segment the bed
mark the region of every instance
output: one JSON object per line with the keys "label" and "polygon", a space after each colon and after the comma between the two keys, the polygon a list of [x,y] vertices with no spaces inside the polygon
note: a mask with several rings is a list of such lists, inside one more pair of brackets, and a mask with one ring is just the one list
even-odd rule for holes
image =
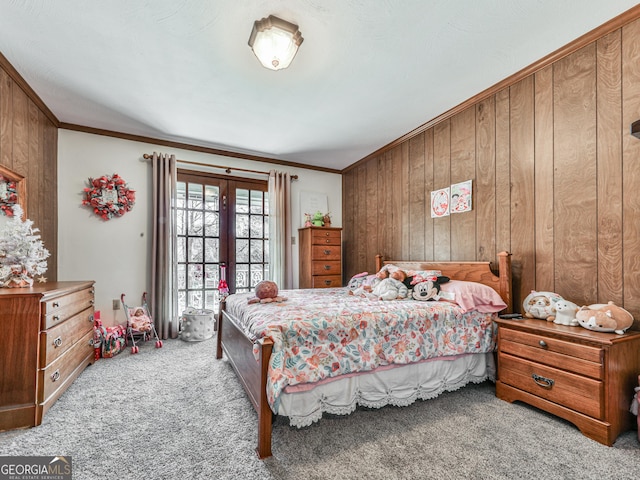
{"label": "bed", "polygon": [[[456,302],[404,300],[383,301],[349,294],[345,288],[280,291],[287,301],[281,303],[249,304],[250,294],[231,295],[222,303],[218,323],[216,359],[227,357],[258,415],[258,444],[256,450],[259,459],[271,456],[271,432],[274,413],[288,417],[291,425],[299,427],[309,425],[321,418],[323,413],[348,414],[359,405],[378,408],[388,404],[402,406],[460,388],[470,382],[478,383],[495,377],[494,357],[495,339],[493,320],[497,314],[496,310],[462,308]],[[511,255],[502,251],[498,256],[497,272],[492,271],[490,262],[428,262],[383,260],[381,256],[376,257],[376,270],[390,264],[405,270],[423,271],[436,270],[452,280],[451,286],[466,284],[497,292],[501,312],[512,312]]]}

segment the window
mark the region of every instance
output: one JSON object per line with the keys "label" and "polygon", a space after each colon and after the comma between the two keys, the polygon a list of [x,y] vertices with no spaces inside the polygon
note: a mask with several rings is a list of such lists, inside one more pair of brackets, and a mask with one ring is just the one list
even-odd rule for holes
{"label": "window", "polygon": [[268,256],[269,246],[267,181],[232,179],[204,173],[179,170],[177,186],[177,233],[178,311],[182,312],[188,307],[218,310],[219,302],[218,287],[221,265],[227,265],[227,281],[231,293],[251,291],[268,273]]}

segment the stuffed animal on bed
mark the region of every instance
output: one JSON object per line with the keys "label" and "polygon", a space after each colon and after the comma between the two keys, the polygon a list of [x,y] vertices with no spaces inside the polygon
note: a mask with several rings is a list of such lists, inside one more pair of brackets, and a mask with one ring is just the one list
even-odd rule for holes
{"label": "stuffed animal on bed", "polygon": [[364,296],[362,295],[370,294],[378,283],[382,280],[375,275],[368,275],[363,277],[360,282],[354,282],[357,286],[353,289],[350,281],[349,288],[349,295]]}
{"label": "stuffed animal on bed", "polygon": [[255,288],[255,297],[248,299],[248,304],[259,303],[263,304],[275,302],[277,303],[286,301],[286,298],[278,295],[279,291],[276,283],[271,281],[264,280],[258,283]]}
{"label": "stuffed animal on bed", "polygon": [[[355,275],[350,281],[348,286],[350,290],[348,295],[365,296],[371,294],[373,290],[381,281],[389,276],[389,265],[386,265],[374,275],[369,275],[365,272]],[[357,286],[352,289],[352,283]],[[398,267],[391,266],[394,270]]]}
{"label": "stuffed animal on bed", "polygon": [[[413,299],[423,301],[435,300],[434,301],[440,300],[441,284],[449,282],[449,278],[445,276],[432,276],[424,277],[416,274],[413,281],[412,291],[411,295]],[[453,299],[446,295],[446,299]]]}
{"label": "stuffed animal on bed", "polygon": [[350,291],[353,291],[360,287],[364,282],[366,277],[368,276],[368,272],[363,272],[353,276],[349,281],[347,286]]}
{"label": "stuffed animal on bed", "polygon": [[632,326],[634,319],[630,312],[616,305],[611,301],[606,304],[595,304],[588,306],[583,306],[576,314],[576,319],[581,326],[590,330],[601,332],[614,332],[621,335]]}
{"label": "stuffed animal on bed", "polygon": [[408,296],[408,289],[403,283],[403,282],[391,277],[389,277],[380,281],[373,289],[371,293],[381,300],[388,300],[403,299]]}

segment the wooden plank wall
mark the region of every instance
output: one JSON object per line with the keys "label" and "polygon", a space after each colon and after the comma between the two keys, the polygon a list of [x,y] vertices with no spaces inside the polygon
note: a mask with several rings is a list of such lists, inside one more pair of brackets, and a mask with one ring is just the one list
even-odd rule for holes
{"label": "wooden plank wall", "polygon": [[[344,172],[343,218],[345,249],[345,277],[375,268],[374,255],[380,253],[389,259],[464,260],[496,260],[498,251],[512,251],[514,274],[514,308],[521,309],[522,301],[532,289],[554,291],[580,305],[612,301],[627,308],[640,320],[640,185],[640,140],[629,134],[630,124],[640,118],[640,20],[634,20],[471,106]],[[473,211],[435,219],[430,218],[430,191],[471,179],[473,183]]]}
{"label": "wooden plank wall", "polygon": [[33,92],[27,93],[23,87],[24,83],[16,81],[17,75],[4,60],[0,64],[0,164],[25,178],[27,195],[26,217],[33,221],[33,227],[38,228],[42,240],[51,255],[48,259],[48,269],[44,276],[51,281],[57,280],[57,151],[58,127],[43,110],[40,105],[32,100]]}

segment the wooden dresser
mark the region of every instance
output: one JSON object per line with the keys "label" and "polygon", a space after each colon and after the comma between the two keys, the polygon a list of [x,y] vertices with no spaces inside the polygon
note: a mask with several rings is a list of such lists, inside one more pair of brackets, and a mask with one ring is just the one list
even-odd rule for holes
{"label": "wooden dresser", "polygon": [[640,332],[629,331],[623,335],[590,331],[579,326],[571,327],[535,319],[506,320],[498,319],[498,379],[496,383],[496,393],[498,397],[509,402],[522,401],[560,417],[576,425],[584,435],[610,447],[621,432],[631,429],[634,419],[629,410],[640,368]]}
{"label": "wooden dresser", "polygon": [[94,312],[94,282],[53,282],[37,284],[30,288],[0,288],[0,431],[16,428],[40,425],[44,414],[85,368],[94,361],[94,350],[92,345]]}
{"label": "wooden dresser", "polygon": [[299,229],[299,288],[326,288],[342,286],[342,271],[341,228],[325,227],[307,227]]}

